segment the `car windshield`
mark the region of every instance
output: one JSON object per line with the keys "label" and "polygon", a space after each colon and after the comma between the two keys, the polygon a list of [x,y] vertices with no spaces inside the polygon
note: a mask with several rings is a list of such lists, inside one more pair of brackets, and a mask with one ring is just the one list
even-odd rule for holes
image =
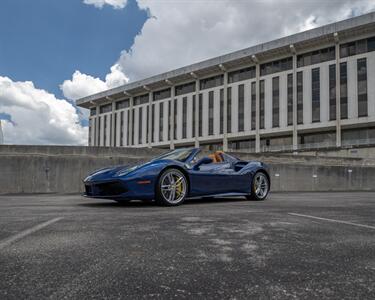
{"label": "car windshield", "polygon": [[162,155],[154,159],[154,160],[163,159],[167,159],[176,160],[181,162],[185,162],[186,160],[190,155],[194,149],[177,149]]}

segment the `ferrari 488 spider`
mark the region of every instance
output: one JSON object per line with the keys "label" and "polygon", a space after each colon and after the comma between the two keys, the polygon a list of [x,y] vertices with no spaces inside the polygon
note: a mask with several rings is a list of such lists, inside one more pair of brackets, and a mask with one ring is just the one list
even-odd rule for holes
{"label": "ferrari 488 spider", "polygon": [[220,151],[205,156],[201,149],[195,148],[191,149],[177,149],[154,159],[146,163],[134,166],[122,166],[106,168],[97,171],[88,176],[84,181],[85,189],[85,196],[96,198],[112,199],[120,202],[134,199],[145,200],[154,200],[159,204],[172,206],[182,204],[186,198],[207,197],[217,197],[244,196],[249,199],[258,200],[264,200],[267,196],[270,189],[270,179],[268,168],[264,163],[256,161],[243,161]]}

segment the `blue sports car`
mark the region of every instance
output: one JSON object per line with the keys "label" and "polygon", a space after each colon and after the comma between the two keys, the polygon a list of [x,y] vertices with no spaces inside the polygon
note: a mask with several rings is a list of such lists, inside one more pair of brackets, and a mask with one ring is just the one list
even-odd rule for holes
{"label": "blue sports car", "polygon": [[270,179],[268,168],[264,163],[256,161],[243,161],[221,151],[217,151],[212,154],[206,155],[199,149],[194,148],[190,149],[179,149],[169,152],[143,164],[132,166],[122,166],[106,168],[97,171],[88,176],[84,181],[86,197],[110,199],[120,202],[134,199],[145,200],[153,200],[162,205],[173,206],[182,204],[186,198],[225,196],[244,196],[249,199],[256,200],[264,200],[267,196],[270,189]]}

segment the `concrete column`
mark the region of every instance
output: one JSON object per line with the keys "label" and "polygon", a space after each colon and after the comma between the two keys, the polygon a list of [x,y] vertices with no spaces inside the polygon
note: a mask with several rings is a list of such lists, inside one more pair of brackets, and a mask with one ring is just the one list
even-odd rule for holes
{"label": "concrete column", "polygon": [[[170,149],[175,149],[174,142],[174,133],[175,123],[174,106],[175,91],[175,87],[173,84],[171,87],[171,103],[170,107],[171,111],[169,112],[168,112],[171,117],[170,124],[169,123],[170,129]],[[195,113],[194,111],[193,113]]]}
{"label": "concrete column", "polygon": [[199,148],[199,142],[198,138],[199,132],[199,80],[200,79],[196,78],[196,89],[195,93],[196,103],[196,111],[194,112],[195,114],[195,147],[198,148]]}
{"label": "concrete column", "polygon": [[130,122],[129,120],[129,125],[130,125],[128,129],[129,133],[129,141],[128,143],[130,147],[134,145],[134,139],[132,134],[134,125],[133,122],[133,113],[134,97],[130,97],[130,103],[129,116]]}
{"label": "concrete column", "polygon": [[297,150],[298,148],[298,136],[297,125],[298,127],[297,120],[297,70],[297,55],[298,54],[294,53],[293,58],[293,150]]}
{"label": "concrete column", "polygon": [[253,59],[256,65],[255,64],[256,68],[256,131],[255,148],[255,152],[258,153],[260,152],[260,66],[258,61],[253,55]]}
{"label": "concrete column", "polygon": [[338,34],[336,33],[334,34],[335,42],[335,47],[336,67],[336,145],[337,147],[341,147],[341,102],[340,97],[341,99],[340,82],[340,48]]}
{"label": "concrete column", "polygon": [[148,144],[148,148],[151,148],[152,134],[152,113],[151,109],[152,110],[153,93],[151,90],[149,93],[149,103],[147,107],[148,111],[148,123],[147,134]]}
{"label": "concrete column", "polygon": [[227,100],[228,92],[227,94],[228,86],[228,75],[227,71],[224,71],[224,83],[223,88],[224,86],[224,90],[223,97],[224,95],[223,119],[223,151],[228,151],[228,145],[227,130],[228,132],[227,123],[228,115],[227,106],[228,98]]}

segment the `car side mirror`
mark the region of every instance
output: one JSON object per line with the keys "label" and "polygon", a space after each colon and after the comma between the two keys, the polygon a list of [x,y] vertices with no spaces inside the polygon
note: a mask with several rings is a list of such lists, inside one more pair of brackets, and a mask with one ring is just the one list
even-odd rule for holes
{"label": "car side mirror", "polygon": [[199,170],[200,166],[205,164],[209,164],[213,162],[213,160],[212,159],[208,157],[205,157],[201,159],[194,165],[193,169],[195,170]]}

